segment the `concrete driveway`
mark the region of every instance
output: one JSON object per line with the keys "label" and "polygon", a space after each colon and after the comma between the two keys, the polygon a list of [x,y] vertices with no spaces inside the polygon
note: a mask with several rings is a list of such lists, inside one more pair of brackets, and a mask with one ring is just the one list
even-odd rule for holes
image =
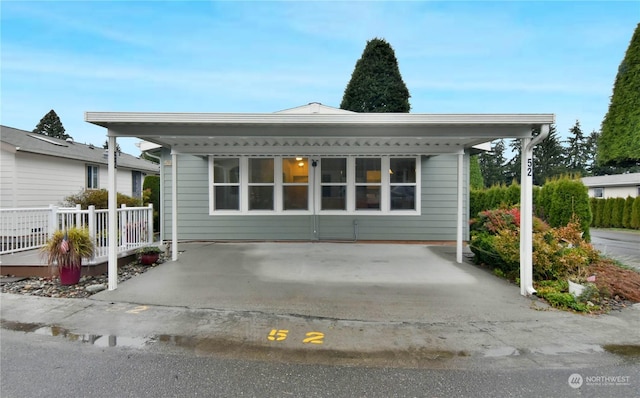
{"label": "concrete driveway", "polygon": [[369,321],[412,322],[491,321],[529,319],[532,301],[519,295],[519,288],[467,262],[460,264],[455,263],[455,247],[401,244],[306,243],[180,243],[178,261],[165,263],[137,277],[122,283],[115,291],[104,291],[91,297],[98,300],[205,309],[213,309]]}

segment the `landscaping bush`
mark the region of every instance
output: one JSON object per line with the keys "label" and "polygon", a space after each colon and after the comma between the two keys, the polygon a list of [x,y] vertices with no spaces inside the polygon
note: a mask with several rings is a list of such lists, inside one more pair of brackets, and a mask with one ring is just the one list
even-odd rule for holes
{"label": "landscaping bush", "polygon": [[625,228],[632,228],[631,225],[632,211],[634,199],[630,196],[628,196],[625,200],[624,204],[622,220],[622,227]]}
{"label": "landscaping bush", "polygon": [[591,226],[594,227],[598,227],[599,220],[601,220],[601,214],[600,209],[598,205],[598,198],[594,197],[590,198],[590,203],[592,214],[592,219]]}
{"label": "landscaping bush", "polygon": [[543,187],[543,191],[548,187],[554,190],[548,205],[549,212],[546,219],[551,227],[558,227],[566,225],[577,217],[581,229],[584,233],[584,239],[590,241],[589,228],[592,217],[587,187],[579,180],[571,179],[565,177],[546,183]]}
{"label": "landscaping bush", "polygon": [[[593,261],[598,258],[598,252],[588,243],[584,240],[582,228],[575,216],[565,227],[551,228],[539,218],[534,217],[533,234],[533,272],[534,280],[546,280],[565,279],[572,276],[578,279],[584,279],[587,275],[586,267]],[[483,211],[479,213],[479,217],[471,222],[471,236],[470,249],[475,255],[474,259],[477,263],[488,264],[498,269],[510,279],[515,279],[520,265],[520,243],[519,232],[520,216],[518,208]]]}
{"label": "landscaping bush", "polygon": [[148,197],[145,201],[145,204],[149,203],[153,203],[154,232],[159,232],[160,222],[160,176],[146,176],[144,180],[143,187],[144,191],[148,193]]}
{"label": "landscaping bush", "polygon": [[605,228],[609,228],[613,225],[612,221],[613,217],[613,207],[614,203],[613,200],[609,199],[603,199],[605,203],[604,204],[602,218],[602,222],[601,227]]}
{"label": "landscaping bush", "polygon": [[640,229],[640,196],[639,196],[634,199],[634,201],[632,207],[630,226],[634,229]]}
{"label": "landscaping bush", "polygon": [[[96,209],[108,209],[108,190],[104,189],[98,190],[83,190],[76,194],[68,196],[64,199],[63,206],[74,207],[78,204],[80,204],[82,209],[87,209],[90,205],[94,205]],[[142,200],[119,193],[117,193],[117,206],[120,207],[123,203],[128,207],[138,207],[142,206]]]}

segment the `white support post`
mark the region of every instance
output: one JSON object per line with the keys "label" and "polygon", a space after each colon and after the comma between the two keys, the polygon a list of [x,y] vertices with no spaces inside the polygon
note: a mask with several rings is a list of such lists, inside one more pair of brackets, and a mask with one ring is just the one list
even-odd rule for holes
{"label": "white support post", "polygon": [[177,213],[178,209],[177,200],[177,153],[172,152],[171,157],[172,155],[172,243],[171,247],[172,255],[172,261],[177,261],[178,257],[178,217]]}
{"label": "white support post", "polygon": [[530,293],[528,288],[532,285],[532,280],[529,280],[529,272],[532,268],[532,204],[533,166],[532,149],[530,146],[531,138],[523,138],[521,144],[522,151],[521,158],[521,179],[520,222],[520,291],[521,295],[526,296]]}
{"label": "white support post", "polygon": [[521,142],[521,186],[520,221],[520,294],[525,296],[537,293],[533,287],[533,224],[533,202],[532,198],[533,184],[533,149],[537,144],[548,136],[549,132],[549,125],[541,125],[540,134],[532,139],[530,138],[523,138]]}
{"label": "white support post", "polygon": [[463,255],[463,211],[464,175],[463,171],[464,165],[464,152],[460,152],[458,155],[458,159],[457,166],[458,170],[457,185],[457,227],[456,250],[456,259],[457,263],[462,263]]}
{"label": "white support post", "polygon": [[108,140],[108,201],[109,217],[108,228],[109,232],[108,263],[108,290],[113,290],[117,289],[117,254],[118,244],[117,239],[118,235],[117,220],[117,209],[116,162],[115,158],[116,154],[116,137],[109,135]]}

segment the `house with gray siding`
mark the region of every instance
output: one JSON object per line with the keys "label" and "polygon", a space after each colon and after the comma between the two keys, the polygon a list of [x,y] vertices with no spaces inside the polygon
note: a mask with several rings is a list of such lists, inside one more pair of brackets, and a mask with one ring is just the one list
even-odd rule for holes
{"label": "house with gray siding", "polygon": [[[85,112],[86,121],[106,128],[110,142],[116,142],[118,137],[136,137],[156,145],[153,153],[161,158],[162,239],[172,242],[175,249],[179,240],[243,241],[250,240],[286,241],[456,241],[458,261],[462,261],[462,242],[468,239],[468,199],[469,157],[477,145],[501,138],[522,138],[523,156],[523,194],[531,193],[532,147],[537,141],[532,136],[533,127],[546,131],[555,118],[554,114],[453,114],[355,113],[316,103],[273,113],[179,113]],[[177,250],[173,249],[173,260],[177,259]]]}

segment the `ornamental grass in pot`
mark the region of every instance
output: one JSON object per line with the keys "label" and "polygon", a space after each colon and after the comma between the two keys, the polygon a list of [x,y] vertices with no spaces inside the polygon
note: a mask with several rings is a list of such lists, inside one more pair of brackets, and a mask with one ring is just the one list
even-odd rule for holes
{"label": "ornamental grass in pot", "polygon": [[71,285],[76,284],[80,281],[81,271],[82,259],[94,257],[95,245],[87,229],[75,227],[72,227],[65,230],[56,230],[42,249],[42,250],[50,267],[57,267],[61,285]]}

